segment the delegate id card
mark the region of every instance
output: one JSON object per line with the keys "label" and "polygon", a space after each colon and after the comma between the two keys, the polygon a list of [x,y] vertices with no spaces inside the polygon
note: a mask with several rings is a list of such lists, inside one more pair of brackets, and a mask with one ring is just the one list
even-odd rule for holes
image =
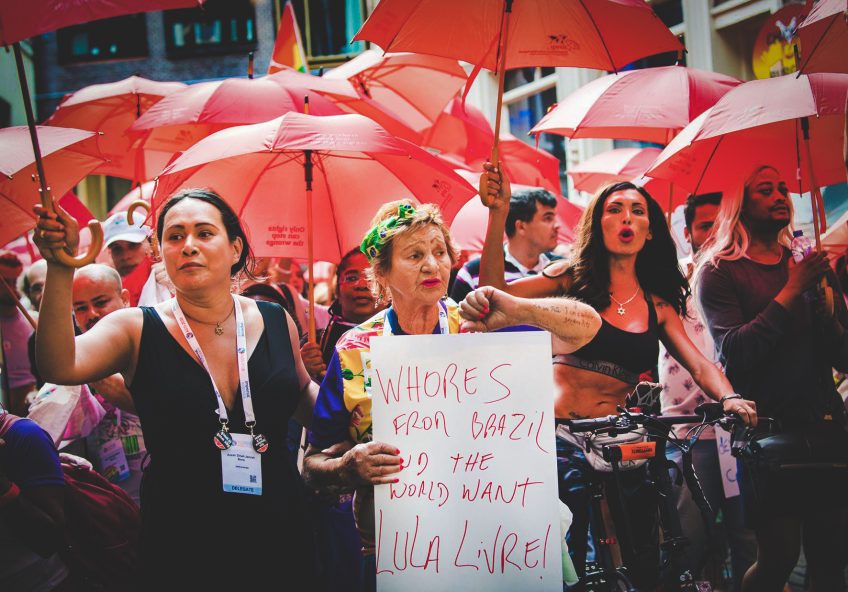
{"label": "delegate id card", "polygon": [[231,433],[234,441],[232,446],[225,450],[221,450],[223,491],[227,492],[254,495],[262,495],[261,455],[254,450],[251,436],[247,434]]}
{"label": "delegate id card", "polygon": [[99,466],[101,474],[113,483],[117,483],[127,479],[130,475],[130,467],[120,438],[113,438],[103,443],[98,450]]}

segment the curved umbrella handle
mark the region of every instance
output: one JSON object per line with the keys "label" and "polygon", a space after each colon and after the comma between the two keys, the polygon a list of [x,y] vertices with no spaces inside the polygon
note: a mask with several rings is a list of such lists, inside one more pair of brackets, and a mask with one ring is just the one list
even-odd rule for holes
{"label": "curved umbrella handle", "polygon": [[[132,202],[129,206],[127,212],[127,221],[129,225],[134,225],[134,220],[133,216],[136,209],[139,208],[143,208],[148,215],[151,210],[150,204],[144,200],[140,199]],[[151,245],[153,257],[156,261],[160,261],[160,252],[158,239],[154,230],[151,236]]]}
{"label": "curved umbrella handle", "polygon": [[[79,254],[75,256],[62,249],[58,249],[51,251],[57,262],[67,267],[79,268],[94,262],[101,250],[103,243],[103,230],[98,220],[89,220],[88,227],[91,233],[91,241],[88,252],[84,254]],[[42,206],[50,212],[55,214],[55,208],[49,186],[41,190],[41,200]]]}
{"label": "curved umbrella handle", "polygon": [[101,250],[103,243],[103,232],[101,224],[96,220],[89,220],[88,227],[91,233],[91,241],[88,252],[84,254],[79,254],[75,256],[71,255],[65,250],[55,250],[51,252],[58,262],[68,267],[80,268],[94,262]]}

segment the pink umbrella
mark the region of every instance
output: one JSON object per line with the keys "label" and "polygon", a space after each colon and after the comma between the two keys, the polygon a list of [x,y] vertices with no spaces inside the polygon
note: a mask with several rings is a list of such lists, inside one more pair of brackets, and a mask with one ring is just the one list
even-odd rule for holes
{"label": "pink umbrella", "polygon": [[[459,98],[455,98],[445,108],[430,128],[425,130],[421,141],[422,145],[437,149],[440,154],[463,163],[473,170],[480,170],[484,162],[488,159],[494,136],[493,128],[483,113],[471,105],[463,105]],[[533,186],[541,186],[556,193],[560,193],[559,160],[548,152],[533,147],[510,134],[503,133],[501,137],[500,148],[502,162],[509,178],[512,182]]]}
{"label": "pink umbrella", "polygon": [[798,29],[802,59],[799,70],[804,73],[823,72],[831,72],[848,73],[848,4],[847,0],[819,0],[813,7]]}
{"label": "pink umbrella", "polygon": [[[314,259],[338,261],[347,250],[359,244],[376,210],[387,201],[408,197],[437,204],[448,222],[476,191],[436,157],[407,141],[393,137],[373,121],[361,115],[313,116],[292,112],[271,121],[223,130],[195,144],[168,166],[159,179],[154,198],[154,206],[160,204],[177,190],[188,187],[211,187],[231,204],[249,231],[256,256],[282,256],[308,259],[310,268]],[[315,225],[312,220],[313,201],[322,216]]]}
{"label": "pink umbrella", "polygon": [[[49,211],[54,211],[50,187],[44,170],[22,55],[19,42],[30,37],[61,28],[85,22],[138,12],[151,11],[202,5],[204,0],[152,0],[141,6],[135,0],[89,0],[85,2],[60,0],[34,0],[25,6],[9,1],[0,4],[0,45],[13,45],[16,66],[39,181],[41,188],[41,203]],[[92,248],[83,255],[71,257],[62,250],[54,252],[54,256],[65,265],[79,267],[93,261],[102,243],[102,230],[99,225],[90,226],[92,237]]]}
{"label": "pink umbrella", "polygon": [[141,181],[153,177],[162,167],[147,161],[139,142],[126,134],[129,127],[145,112],[164,97],[185,88],[185,84],[178,82],[157,82],[134,76],[117,82],[88,86],[66,97],[46,123],[50,125],[102,132],[98,139],[100,150],[108,161],[94,172]]}
{"label": "pink umbrella", "polygon": [[229,127],[266,121],[291,111],[303,112],[304,108],[304,96],[309,96],[310,111],[314,114],[328,115],[343,113],[332,101],[321,96],[321,92],[355,96],[352,87],[345,81],[325,81],[319,77],[287,71],[280,72],[256,79],[234,78],[192,85],[170,95],[152,107],[133,124],[130,131],[138,140],[157,174],[169,162],[175,153],[186,149],[208,135]]}
{"label": "pink umbrella", "polygon": [[[32,207],[39,203],[39,185],[37,181],[37,169],[27,126],[0,129],[0,201],[3,205],[3,214],[0,218],[0,244],[4,244],[32,229],[37,221]],[[43,161],[51,170],[51,189],[58,195],[64,195],[81,179],[104,162],[98,153],[96,133],[77,129],[37,126],[37,132],[42,151]]]}
{"label": "pink umbrella", "polygon": [[713,107],[690,124],[669,144],[646,174],[682,185],[693,192],[727,191],[737,194],[741,182],[759,164],[772,164],[788,179],[798,179],[797,193],[812,191],[816,236],[825,227],[824,210],[818,190],[822,186],[846,181],[846,171],[841,152],[846,100],[848,96],[848,74],[816,74],[789,76],[746,82],[728,93]]}
{"label": "pink umbrella", "polygon": [[[683,47],[643,0],[501,0],[417,0],[381,0],[354,40],[369,40],[387,51],[410,51],[462,60],[474,64],[476,69],[485,68],[498,72],[498,95],[494,139],[499,140],[504,76],[506,68],[546,66],[588,67],[616,71],[625,65],[645,56],[671,51],[681,51]],[[498,161],[496,142],[492,152],[492,161]]]}
{"label": "pink umbrella", "polygon": [[624,148],[607,151],[592,157],[569,169],[567,173],[572,179],[575,189],[593,194],[606,184],[625,181],[633,182],[643,187],[658,201],[665,211],[670,212],[685,201],[689,193],[680,187],[674,187],[671,183],[658,179],[643,177],[644,174],[660,153],[661,149],[648,147],[649,148]]}
{"label": "pink umbrella", "polygon": [[155,181],[148,181],[135,187],[125,195],[108,211],[108,217],[119,212],[127,211],[134,202],[141,201],[150,203],[154,192]]}
{"label": "pink umbrella", "polygon": [[[374,50],[366,50],[356,57],[324,74],[323,79],[348,80],[359,93],[357,99],[337,101],[344,108],[369,116],[391,132],[393,126],[399,124],[401,133],[395,134],[411,141],[418,141],[417,133],[432,125],[446,104],[453,98],[466,82],[467,74],[456,60],[413,53],[393,53],[383,54]],[[413,137],[408,137],[408,129],[416,133]]]}
{"label": "pink umbrella", "polygon": [[[451,224],[451,236],[461,249],[475,253],[482,252],[488,221],[489,210],[484,206],[480,200],[471,199],[459,211]],[[584,209],[558,194],[558,192],[553,192],[561,199],[557,199],[557,219],[559,224],[558,243],[563,244],[573,243],[576,237],[575,229]],[[456,172],[470,183],[475,186],[479,179],[479,173],[457,168]],[[515,184],[511,186],[513,191],[536,188],[528,185]]]}
{"label": "pink umbrella", "polygon": [[592,81],[570,94],[536,124],[531,133],[549,132],[572,138],[602,138],[627,139],[666,144],[688,124],[741,81],[725,75],[679,66],[669,66],[628,71],[608,75]]}

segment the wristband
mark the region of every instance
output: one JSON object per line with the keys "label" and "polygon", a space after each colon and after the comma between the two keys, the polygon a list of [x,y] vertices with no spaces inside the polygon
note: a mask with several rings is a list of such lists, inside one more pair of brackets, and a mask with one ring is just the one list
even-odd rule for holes
{"label": "wristband", "polygon": [[18,486],[13,481],[10,486],[0,497],[0,508],[7,506],[20,496],[20,490]]}
{"label": "wristband", "polygon": [[719,401],[720,404],[724,404],[727,400],[736,399],[743,399],[742,395],[735,393],[731,393],[733,394],[726,395],[721,397]]}

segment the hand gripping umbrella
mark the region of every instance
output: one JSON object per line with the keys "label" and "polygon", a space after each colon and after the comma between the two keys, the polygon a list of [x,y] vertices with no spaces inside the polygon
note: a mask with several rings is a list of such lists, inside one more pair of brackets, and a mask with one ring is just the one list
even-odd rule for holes
{"label": "hand gripping umbrella", "polygon": [[[315,116],[292,112],[270,121],[222,130],[200,141],[167,166],[158,180],[153,202],[157,206],[179,189],[191,187],[210,187],[232,206],[249,232],[256,256],[307,257],[310,269],[314,260],[337,261],[347,250],[359,244],[376,210],[387,201],[411,197],[419,201],[438,204],[447,222],[477,191],[435,156],[409,142],[392,136],[373,121],[361,115]],[[314,341],[314,314],[310,311],[310,339]],[[310,309],[313,305],[312,277],[310,273]],[[313,209],[321,214],[317,223],[313,219]]]}
{"label": "hand gripping umbrella", "polygon": [[463,60],[476,66],[471,78],[483,67],[499,73],[498,101],[491,161],[497,164],[504,76],[506,68],[545,66],[572,66],[617,71],[625,65],[643,57],[665,52],[684,50],[682,45],[643,0],[461,0],[382,0],[354,38],[374,42],[386,51],[408,51]]}
{"label": "hand gripping umbrella", "polygon": [[[53,211],[51,188],[46,179],[35,127],[35,120],[29,98],[28,86],[19,42],[30,37],[65,27],[90,21],[140,12],[200,6],[205,0],[149,0],[141,8],[136,0],[88,0],[84,3],[61,0],[31,0],[24,9],[17,2],[3,2],[0,6],[0,45],[12,45],[32,144],[35,156],[42,205],[49,211]],[[99,252],[103,238],[102,229],[97,221],[92,221],[88,224],[93,238],[87,254],[74,257],[64,251],[55,251],[54,256],[66,266],[81,267],[93,261]]]}

